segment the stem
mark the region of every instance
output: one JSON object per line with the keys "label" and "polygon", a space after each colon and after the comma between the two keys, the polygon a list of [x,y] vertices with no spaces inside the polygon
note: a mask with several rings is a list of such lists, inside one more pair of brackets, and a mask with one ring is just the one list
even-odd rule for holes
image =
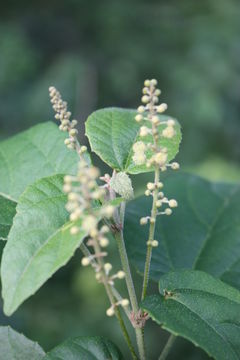
{"label": "stem", "polygon": [[[122,299],[122,297],[114,286],[112,286],[112,291],[114,296],[117,301],[121,301]],[[128,307],[123,307],[123,309],[125,313],[129,320],[130,316],[130,312]]]}
{"label": "stem", "polygon": [[160,355],[158,360],[165,360],[167,357],[176,339],[176,335],[175,337],[173,334],[171,334],[168,339],[166,344],[165,345],[161,354]]}
{"label": "stem", "polygon": [[[136,353],[133,346],[129,335],[127,330],[120,312],[118,308],[116,306],[115,309],[115,314],[118,321],[124,337],[126,341],[132,356],[133,360],[138,360]],[[112,306],[114,306],[115,301],[115,297],[113,291],[113,290],[109,284],[108,285],[108,280],[104,270],[102,270],[103,285],[104,285],[107,295]],[[83,254],[87,257],[91,256],[91,252],[90,252],[87,247],[83,242],[80,246],[80,248]],[[103,269],[103,268],[104,264],[102,259],[98,257],[98,263],[101,269]],[[92,258],[91,263],[93,267],[96,266],[97,262],[93,259]],[[98,249],[98,245],[97,244],[95,251],[100,251],[100,249]]]}
{"label": "stem", "polygon": [[[125,278],[133,313],[138,315],[139,310],[137,299],[130,268],[127,254],[124,240],[123,235],[124,218],[125,212],[125,202],[122,202],[120,209],[120,220],[122,229],[115,233],[115,237],[117,244],[121,262],[123,270],[125,273]],[[135,328],[137,342],[140,358],[142,360],[146,360],[143,332],[141,328]]]}
{"label": "stem", "polygon": [[[147,250],[145,263],[144,276],[142,294],[142,300],[144,300],[146,296],[149,278],[150,267],[152,254],[152,247],[151,245],[147,245]],[[154,240],[155,226],[157,214],[157,208],[156,203],[158,195],[158,190],[156,186],[153,193],[153,198],[151,214],[151,220],[154,219],[152,220],[154,221],[150,221],[149,234],[148,241],[149,243]],[[155,172],[155,183],[156,185],[159,181],[159,169],[160,168],[156,167]]]}

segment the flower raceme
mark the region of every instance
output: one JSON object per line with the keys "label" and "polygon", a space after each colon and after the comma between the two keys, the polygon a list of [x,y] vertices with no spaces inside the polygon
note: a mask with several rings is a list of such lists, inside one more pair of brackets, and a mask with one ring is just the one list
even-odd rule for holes
{"label": "flower raceme", "polygon": [[74,149],[80,154],[85,151],[87,150],[86,146],[80,146],[77,140],[77,136],[78,132],[76,128],[78,122],[74,119],[70,120],[71,116],[71,112],[68,111],[67,106],[67,102],[62,100],[61,94],[60,93],[54,86],[50,86],[52,87],[49,87],[49,94],[53,109],[56,113],[55,118],[60,121],[59,129],[64,132],[68,132],[69,136],[69,138],[65,139],[65,143],[68,148],[70,149]]}
{"label": "flower raceme", "polygon": [[[125,273],[121,270],[111,276],[112,264],[104,262],[104,258],[108,255],[105,249],[108,245],[109,241],[106,235],[110,230],[107,225],[99,226],[99,220],[102,218],[110,219],[113,215],[115,209],[114,206],[107,204],[100,207],[98,203],[95,207],[93,202],[104,202],[104,198],[106,197],[106,189],[98,186],[97,181],[100,175],[99,171],[96,167],[88,165],[84,159],[80,159],[77,176],[65,176],[64,181],[64,191],[68,196],[68,201],[66,207],[70,214],[70,220],[77,223],[77,220],[82,220],[81,227],[88,233],[89,237],[87,245],[93,249],[93,253],[89,253],[89,255],[82,258],[82,266],[92,265],[95,271],[97,281],[105,283],[106,282],[113,288],[115,279],[122,279],[125,277]],[[112,304],[107,311],[108,316],[114,315],[114,310],[116,306],[121,305],[128,308],[129,302],[127,299],[122,299]],[[76,235],[80,229],[78,225],[72,225],[70,232],[74,235]]]}
{"label": "flower raceme", "polygon": [[[163,186],[163,183],[159,181],[160,172],[166,171],[168,167],[169,167],[175,170],[179,169],[179,164],[175,162],[171,163],[168,163],[168,151],[166,147],[160,145],[160,140],[165,138],[170,139],[176,135],[175,126],[175,121],[172,119],[162,120],[159,114],[162,114],[167,108],[166,103],[158,104],[159,98],[158,98],[162,91],[156,88],[157,84],[157,80],[153,79],[144,81],[142,101],[143,105],[139,106],[137,110],[138,114],[135,116],[135,120],[139,123],[146,123],[140,127],[139,136],[145,141],[137,141],[133,146],[133,160],[136,165],[141,165],[146,164],[147,167],[152,167],[158,172],[154,182],[148,182],[145,196],[154,196],[154,208],[158,209],[150,216],[140,219],[140,224],[145,226],[150,220],[150,223],[154,223],[157,215],[172,215],[172,208],[177,207],[177,201],[174,199],[168,199],[162,190]],[[156,247],[159,243],[155,240],[148,240],[147,244]],[[161,211],[157,210],[164,207],[165,204],[165,209]],[[147,152],[152,155],[147,156]],[[144,139],[150,140],[148,142]]]}

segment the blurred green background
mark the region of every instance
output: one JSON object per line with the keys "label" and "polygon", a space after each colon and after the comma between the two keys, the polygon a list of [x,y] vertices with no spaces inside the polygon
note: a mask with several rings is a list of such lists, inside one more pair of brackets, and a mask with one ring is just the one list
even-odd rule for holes
{"label": "blurred green background", "polygon": [[[84,122],[89,114],[97,108],[111,106],[138,107],[143,82],[145,78],[157,78],[163,93],[161,101],[169,103],[168,113],[179,119],[183,128],[183,141],[178,159],[184,169],[214,180],[240,181],[240,20],[240,2],[232,0],[167,0],[134,0],[108,1],[104,0],[26,1],[9,0],[1,3],[0,22],[0,140],[37,123],[54,119],[48,96],[48,87],[53,84],[61,91],[75,117],[79,120],[80,140],[84,144]],[[105,317],[106,302],[101,286],[96,285],[90,269],[82,269],[79,265],[80,252],[71,262],[54,276],[34,297],[30,299],[9,319],[0,314],[0,323],[11,325],[31,338],[37,340],[47,350],[70,335],[88,335],[103,334],[108,335],[126,351],[114,320]],[[168,359],[206,359],[202,352],[178,339],[176,352]],[[157,355],[160,341],[166,341],[166,333],[162,333],[157,326],[148,322],[152,337],[148,344],[153,360]],[[181,355],[187,345],[185,356]]]}

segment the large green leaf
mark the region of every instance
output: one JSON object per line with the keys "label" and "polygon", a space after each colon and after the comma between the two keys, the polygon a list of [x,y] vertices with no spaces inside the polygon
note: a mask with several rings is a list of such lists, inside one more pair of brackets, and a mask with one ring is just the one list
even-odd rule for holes
{"label": "large green leaf", "polygon": [[47,122],[33,127],[15,136],[0,143],[0,172],[1,176],[0,187],[0,192],[9,196],[16,201],[20,195],[28,185],[40,178],[56,174],[71,174],[76,172],[78,159],[76,152],[66,148],[64,141],[67,135],[59,130],[57,126],[51,122]]}
{"label": "large green leaf", "polygon": [[[29,186],[19,199],[17,207],[17,214],[14,219],[13,225],[9,234],[8,240],[3,252],[1,268],[2,288],[2,293],[4,301],[4,311],[7,315],[11,315],[24,300],[36,292],[39,288],[54,272],[67,263],[74,253],[76,249],[81,243],[86,234],[82,231],[77,235],[70,235],[70,229],[71,225],[68,221],[69,215],[65,209],[66,195],[62,192],[63,180],[63,176],[59,175],[44,178]],[[80,220],[78,225],[81,225]]]}
{"label": "large green leaf", "polygon": [[[233,285],[240,287],[240,185],[213,183],[191,175],[174,173],[164,180],[164,193],[170,198],[177,199],[179,207],[175,209],[171,216],[159,216],[156,225],[155,237],[159,242],[158,248],[154,248],[151,269],[151,278],[157,281],[161,275],[175,269],[197,269],[205,271]],[[139,218],[150,214],[152,197],[141,196],[127,205],[125,228],[125,237],[129,255],[139,271],[143,273],[148,232],[148,226],[139,226]]]}
{"label": "large green leaf", "polygon": [[16,212],[16,207],[17,203],[9,198],[5,196],[2,194],[0,194],[0,241],[2,240],[6,240],[10,229],[12,225],[12,222]]}
{"label": "large green leaf", "polygon": [[119,351],[114,344],[110,341],[102,337],[95,336],[91,337],[81,337],[71,338],[67,340],[49,352],[44,358],[44,360],[99,360],[123,360],[123,358]]}
{"label": "large green leaf", "polygon": [[45,354],[41,347],[36,343],[30,340],[23,335],[18,333],[9,327],[2,326],[0,329],[0,360],[39,360],[43,358]]}
{"label": "large green leaf", "polygon": [[[86,134],[88,137],[92,150],[105,162],[110,166],[118,171],[122,171],[133,174],[152,171],[144,165],[140,166],[136,166],[132,161],[133,151],[132,149],[133,145],[139,138],[138,134],[140,126],[144,125],[149,127],[151,125],[147,120],[140,124],[135,121],[136,112],[137,111],[117,108],[105,108],[97,111],[91,114],[87,120],[86,125]],[[178,151],[181,138],[181,133],[179,124],[176,121],[176,135],[171,139],[161,139],[160,144],[168,148],[168,161],[172,160],[176,155]],[[148,136],[140,139],[141,141],[148,142],[152,142],[152,136]],[[171,117],[162,115],[161,118],[165,120]],[[150,158],[150,152],[146,155]]]}
{"label": "large green leaf", "polygon": [[195,344],[201,347],[211,356],[218,360],[238,360],[240,357],[240,293],[239,291],[203,272],[187,270],[187,271],[172,272],[163,276],[160,280],[160,295],[155,295],[147,297],[143,303],[142,308],[147,311],[152,319],[174,334],[179,335],[191,341]]}

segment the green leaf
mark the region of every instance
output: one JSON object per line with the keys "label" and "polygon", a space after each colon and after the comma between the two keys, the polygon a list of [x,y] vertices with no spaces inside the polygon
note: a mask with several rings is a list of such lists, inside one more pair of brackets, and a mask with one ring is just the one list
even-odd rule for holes
{"label": "green leaf", "polygon": [[160,280],[160,295],[155,295],[147,297],[141,306],[143,310],[147,311],[152,319],[162,326],[165,329],[176,335],[179,335],[191,341],[196,345],[201,347],[211,356],[218,360],[238,360],[240,357],[240,293],[239,291],[203,272],[187,270],[187,271],[172,272],[163,276]]}
{"label": "green leaf", "polygon": [[75,151],[70,150],[65,146],[64,141],[67,135],[59,130],[56,124],[48,122],[33,127],[15,136],[0,143],[0,172],[1,176],[0,189],[0,193],[7,195],[16,201],[27,185],[31,184],[38,179],[56,174],[75,174],[77,169],[78,156]]}
{"label": "green leaf", "polygon": [[10,229],[11,228],[13,219],[16,213],[16,207],[17,203],[9,198],[2,194],[0,194],[0,241],[2,240],[6,240]]}
{"label": "green leaf", "polygon": [[[92,150],[107,164],[114,169],[128,173],[133,174],[152,171],[152,169],[147,168],[145,165],[137,166],[132,161],[133,152],[132,148],[134,143],[140,139],[138,135],[139,129],[142,125],[150,127],[150,124],[147,120],[140,124],[135,121],[135,116],[137,112],[134,110],[115,108],[105,108],[92,113],[87,120],[86,125],[86,134],[88,137]],[[181,135],[180,126],[176,121],[176,135],[171,139],[161,139],[160,144],[168,149],[168,161],[172,160],[177,154],[181,140]],[[141,139],[141,141],[148,142],[152,142],[152,136],[148,136]],[[170,117],[162,115],[159,117],[164,120],[170,119]],[[146,156],[150,158],[151,150]]]}
{"label": "green leaf", "polygon": [[41,347],[36,343],[30,340],[23,335],[18,333],[9,327],[5,326],[0,326],[0,360],[38,360],[43,359],[45,354]]}
{"label": "green leaf", "polygon": [[[4,301],[4,314],[11,315],[23,301],[36,292],[45,281],[61,267],[67,263],[81,243],[86,234],[82,231],[76,235],[70,235],[71,222],[68,222],[69,215],[65,209],[66,195],[62,192],[63,180],[63,176],[57,175],[39,180],[29,186],[19,199],[17,207],[17,214],[14,219],[13,225],[9,234],[8,240],[3,252],[1,268],[2,288],[2,293]],[[78,225],[81,226],[81,221],[78,221]]]}
{"label": "green leaf", "polygon": [[91,337],[81,337],[71,338],[67,340],[49,352],[44,358],[44,360],[80,360],[123,360],[123,358],[119,351],[114,344],[110,341],[102,337],[96,336]]}
{"label": "green leaf", "polygon": [[[156,225],[155,237],[159,242],[158,248],[154,248],[152,260],[150,277],[154,280],[158,281],[161,275],[175,269],[196,269],[205,271],[231,284],[240,288],[240,185],[213,183],[191,175],[174,173],[164,179],[164,193],[169,199],[173,198],[177,200],[179,205],[173,212],[172,216],[159,216]],[[143,196],[128,204],[126,212],[125,235],[129,256],[139,271],[143,273],[145,258],[148,226],[139,226],[139,218],[150,214],[152,198]]]}

